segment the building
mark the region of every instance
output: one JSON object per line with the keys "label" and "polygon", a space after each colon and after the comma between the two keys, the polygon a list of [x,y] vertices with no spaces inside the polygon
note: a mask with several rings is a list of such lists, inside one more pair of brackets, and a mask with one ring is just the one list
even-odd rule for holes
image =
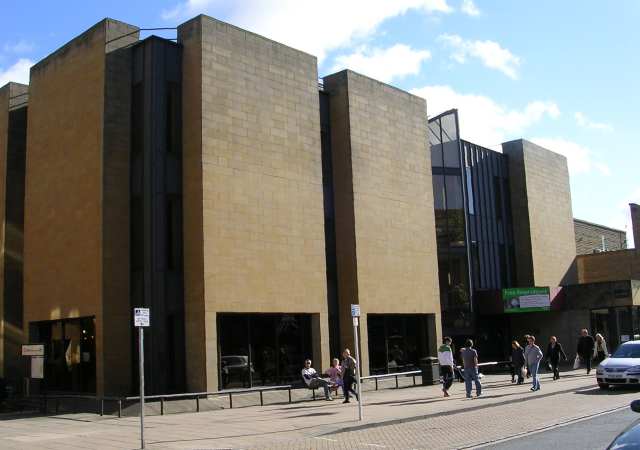
{"label": "building", "polygon": [[[14,367],[4,375],[20,385],[19,343],[42,343],[45,347],[44,381],[32,380],[32,389],[112,394],[136,392],[137,367],[136,332],[132,325],[132,307],[143,306],[151,308],[151,326],[145,334],[145,368],[148,393],[200,391],[265,384],[299,383],[302,360],[311,356],[319,370],[354,341],[349,306],[356,302],[362,309],[360,333],[364,374],[416,368],[420,358],[434,354],[440,335],[440,311],[432,185],[426,128],[425,100],[347,70],[324,78],[319,88],[315,57],[203,15],[177,27],[177,43],[153,36],[140,41],[137,27],[107,18],[39,62],[31,70],[27,107],[22,103],[22,122],[5,119],[16,85],[2,88],[4,115],[0,115],[1,144],[8,165],[14,153],[26,156],[24,167],[6,168],[5,249],[4,305],[2,342],[7,342],[3,365]],[[8,204],[11,198],[24,201],[24,222],[11,229],[24,232],[24,263],[20,294],[11,280],[14,241],[8,226],[20,205]],[[24,184],[24,193],[8,182],[14,171]],[[7,124],[22,131],[20,140],[6,130]]]}
{"label": "building", "polygon": [[626,231],[616,229],[574,218],[574,222],[576,241],[576,250],[578,255],[584,255],[601,252],[622,250],[627,248]]}
{"label": "building", "polygon": [[[24,365],[18,353],[21,342],[45,345],[44,381],[31,380],[31,389],[110,394],[135,393],[138,359],[132,308],[149,307],[152,325],[145,333],[146,393],[199,392],[258,385],[300,383],[301,362],[310,357],[321,370],[345,347],[354,347],[351,304],[361,305],[359,334],[364,375],[417,369],[421,358],[434,355],[443,333],[459,342],[474,336],[484,358],[503,357],[511,339],[527,332],[560,334],[565,343],[590,321],[594,330],[603,326],[603,308],[627,308],[618,321],[634,320],[636,275],[597,278],[581,255],[578,259],[566,158],[525,140],[506,142],[499,153],[461,139],[455,109],[429,119],[426,100],[349,70],[318,78],[316,57],[201,14],[177,27],[177,42],[153,36],[140,40],[140,28],[110,19],[103,20],[39,62],[31,70],[30,86],[8,84],[0,92],[0,205],[5,225],[1,240],[0,366],[5,377],[19,387]],[[617,251],[588,256],[609,257]]]}
{"label": "building", "polygon": [[[503,289],[544,287],[551,289],[575,282],[575,246],[568,172],[566,158],[525,140],[503,143],[503,152],[494,151],[460,139],[456,109],[429,119],[438,251],[439,276],[444,334],[452,335],[461,345],[467,336],[475,336],[477,344],[487,356],[502,357],[513,337],[520,335],[519,325],[513,325],[513,317],[503,303]],[[528,327],[528,314],[518,311]]]}

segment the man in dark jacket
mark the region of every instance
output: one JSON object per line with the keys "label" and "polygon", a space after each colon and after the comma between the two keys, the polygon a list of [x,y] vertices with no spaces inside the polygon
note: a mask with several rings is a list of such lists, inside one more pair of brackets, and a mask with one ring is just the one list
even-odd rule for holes
{"label": "man in dark jacket", "polygon": [[549,346],[548,344],[546,355],[546,360],[548,364],[550,364],[553,371],[553,380],[560,379],[558,367],[561,356],[566,362],[567,358],[561,344],[557,340],[556,336],[551,336]]}
{"label": "man in dark jacket", "polygon": [[[524,380],[523,373],[523,367],[525,366],[525,362],[524,349],[520,345],[516,339],[512,343],[512,350],[511,359],[513,374],[514,376],[517,375],[517,384],[523,384]],[[512,382],[515,382],[515,379],[512,379]]]}
{"label": "man in dark jacket", "polygon": [[578,355],[582,361],[582,362],[586,364],[587,374],[589,374],[591,370],[591,363],[593,356],[595,344],[594,338],[588,334],[588,329],[581,329],[581,335],[578,341],[577,352]]}

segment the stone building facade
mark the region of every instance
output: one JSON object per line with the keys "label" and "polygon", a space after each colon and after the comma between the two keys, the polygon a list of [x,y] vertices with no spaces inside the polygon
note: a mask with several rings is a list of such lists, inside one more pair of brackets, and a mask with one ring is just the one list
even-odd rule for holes
{"label": "stone building facade", "polygon": [[[20,380],[19,343],[42,343],[45,347],[45,380],[32,382],[33,389],[93,393],[100,395],[135,393],[138,359],[132,308],[151,308],[151,325],[145,333],[147,393],[197,392],[262,385],[301,384],[300,371],[304,359],[311,358],[320,372],[346,347],[354,347],[350,305],[361,305],[360,331],[363,374],[414,370],[424,356],[434,356],[441,337],[441,287],[448,275],[439,270],[436,197],[426,100],[348,70],[319,79],[315,57],[202,14],[178,26],[176,42],[153,36],[141,40],[139,28],[110,19],[104,19],[32,67],[29,87],[13,84],[0,88],[0,217],[5,225],[0,236],[0,376]],[[487,303],[503,284],[556,286],[574,282],[575,244],[566,158],[522,140],[504,144],[505,157],[456,138],[447,142],[446,155],[458,155],[457,167],[441,166],[441,180],[455,172],[457,183],[450,185],[460,197],[451,220],[461,226],[450,245],[462,245],[458,280],[447,280],[460,291],[477,279],[479,303]],[[504,318],[484,324],[507,336]],[[495,261],[506,266],[469,272],[474,261],[490,266]],[[28,94],[28,104],[11,104],[18,95]],[[476,308],[468,295],[463,307]]]}

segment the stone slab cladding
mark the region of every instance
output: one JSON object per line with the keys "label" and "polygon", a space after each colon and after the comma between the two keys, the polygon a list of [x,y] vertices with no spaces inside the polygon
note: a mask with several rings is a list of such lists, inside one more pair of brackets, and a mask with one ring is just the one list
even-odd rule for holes
{"label": "stone slab cladding", "polygon": [[111,92],[119,77],[116,73],[130,70],[120,62],[120,69],[109,64],[107,55],[138,40],[138,28],[106,18],[31,68],[25,204],[24,313],[26,333],[30,322],[95,315],[96,369],[97,394],[129,390],[130,364],[128,356],[130,350],[128,216],[128,136],[130,132],[126,126],[129,108],[126,94]]}
{"label": "stone slab cladding", "polygon": [[314,360],[329,361],[323,200],[317,65],[315,57],[209,17],[199,16],[178,27],[178,41],[183,47],[183,146],[184,246],[187,383],[189,389],[216,390],[218,382],[216,317],[219,312],[269,313],[311,313],[318,333],[314,336]]}
{"label": "stone slab cladding", "polygon": [[[350,303],[360,303],[363,314],[360,330],[363,350],[368,347],[366,314],[434,314],[437,331],[440,327],[440,305],[437,272],[437,257],[433,195],[429,146],[427,134],[427,106],[425,100],[385,84],[350,71],[343,71],[323,78],[324,86],[330,97],[331,141],[334,175],[338,285],[340,307],[341,343],[351,343],[353,338],[350,315]],[[362,368],[369,369],[368,352],[363,351]],[[430,344],[435,345],[438,337],[431,335]]]}
{"label": "stone slab cladding", "polygon": [[501,144],[503,151],[509,158],[510,181],[518,286],[548,286],[552,287],[576,283],[575,261],[576,247],[567,161],[565,157],[525,140],[521,139]]}

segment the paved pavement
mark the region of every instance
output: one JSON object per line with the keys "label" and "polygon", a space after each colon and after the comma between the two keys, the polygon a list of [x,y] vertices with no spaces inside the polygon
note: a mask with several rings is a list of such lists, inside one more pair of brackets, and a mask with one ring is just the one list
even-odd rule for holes
{"label": "paved pavement", "polygon": [[[594,375],[586,376],[583,371],[568,373],[558,381],[552,382],[549,375],[542,375],[542,391],[531,393],[528,386],[512,385],[506,375],[485,376],[483,397],[469,400],[465,398],[463,384],[455,383],[452,397],[444,399],[438,386],[389,389],[367,393],[364,406],[365,422],[357,422],[357,405],[323,401],[268,405],[264,407],[245,407],[229,409],[148,417],[146,421],[147,449],[255,448],[292,449],[339,448],[365,449],[382,448],[468,448],[490,445],[510,436],[532,432],[627,406],[640,393],[626,390],[600,391],[595,385]],[[121,419],[84,414],[54,416],[0,421],[0,448],[85,449],[131,449],[139,447],[139,424],[135,417]]]}

